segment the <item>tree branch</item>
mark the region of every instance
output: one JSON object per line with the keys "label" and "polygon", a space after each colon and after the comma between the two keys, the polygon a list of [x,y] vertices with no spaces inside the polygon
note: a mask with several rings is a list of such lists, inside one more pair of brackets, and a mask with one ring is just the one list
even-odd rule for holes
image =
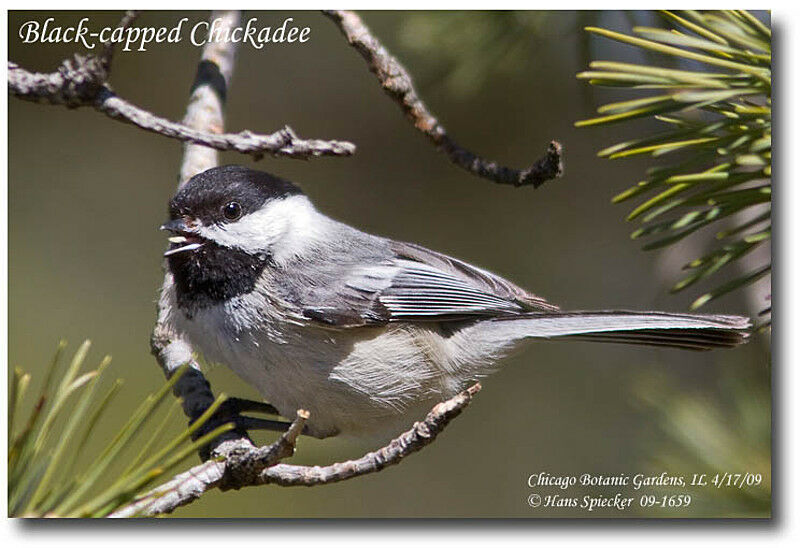
{"label": "tree branch", "polygon": [[322,156],[349,156],[355,152],[355,145],[346,141],[307,140],[301,138],[288,126],[268,135],[257,134],[247,130],[234,134],[221,134],[197,130],[187,126],[155,115],[116,95],[105,83],[105,71],[99,58],[77,54],[71,59],[66,59],[55,73],[33,73],[8,61],[8,87],[10,92],[22,99],[71,107],[90,106],[112,118],[134,125],[142,129],[164,136],[222,151],[234,151],[250,155],[257,160],[268,154],[293,158],[308,158]]}
{"label": "tree branch", "polygon": [[474,174],[500,184],[510,184],[516,186],[533,185],[535,189],[548,180],[562,176],[563,171],[562,157],[562,145],[556,141],[551,141],[544,156],[532,164],[529,168],[522,170],[506,167],[480,157],[459,145],[449,137],[445,129],[426,107],[414,88],[410,74],[395,57],[391,55],[354,12],[341,10],[323,11],[334,22],[350,43],[366,61],[371,71],[376,75],[384,90],[400,107],[418,130],[427,136],[435,146],[446,154],[453,163]]}
{"label": "tree branch", "polygon": [[[110,40],[102,44],[103,47],[100,59],[107,73],[111,71],[110,70],[115,50],[115,43]],[[133,22],[139,15],[139,10],[127,10],[116,27],[117,31],[121,29],[124,32]]]}
{"label": "tree branch", "polygon": [[[188,120],[182,124],[157,116],[116,95],[107,83],[113,52],[113,44],[109,42],[104,44],[101,56],[75,54],[72,58],[64,60],[55,73],[33,73],[10,61],[8,63],[8,90],[18,98],[74,108],[88,106],[112,118],[131,124],[148,131],[196,145],[222,151],[234,151],[250,155],[257,160],[266,154],[303,159],[321,156],[349,156],[355,152],[355,145],[347,141],[302,139],[288,126],[266,135],[258,134],[246,130],[235,134],[223,134],[219,125],[205,124],[202,128]],[[218,59],[217,67],[232,66],[232,59],[225,59],[223,55],[234,50],[225,43],[210,43],[203,54]],[[215,73],[208,68],[216,64],[201,63],[192,96],[193,100],[198,96],[207,96],[197,82],[212,81]],[[128,27],[136,16],[136,12],[127,12],[118,26]]]}
{"label": "tree branch", "polygon": [[423,421],[415,423],[411,429],[403,433],[381,449],[367,454],[358,459],[330,465],[325,467],[278,464],[263,470],[258,478],[260,484],[275,484],[283,486],[314,486],[333,483],[380,471],[386,467],[397,464],[404,458],[431,443],[453,418],[459,415],[481,388],[481,383],[477,383],[452,398],[436,405]]}
{"label": "tree branch", "polygon": [[258,475],[264,468],[274,465],[282,459],[293,455],[297,439],[309,414],[304,411],[298,411],[297,417],[290,428],[276,442],[261,449],[247,443],[227,443],[223,445],[219,455],[174,477],[169,481],[152,490],[127,506],[119,509],[108,517],[139,517],[170,513],[179,507],[191,503],[211,488],[237,489],[254,482]]}
{"label": "tree branch", "polygon": [[111,517],[141,517],[168,513],[195,500],[208,490],[215,488],[226,490],[258,485],[273,484],[284,486],[316,486],[345,480],[380,471],[387,467],[401,462],[404,458],[430,444],[444,429],[450,421],[461,413],[480,389],[480,384],[476,384],[452,398],[435,406],[424,419],[380,449],[357,459],[323,467],[279,464],[280,460],[293,455],[298,435],[309,415],[301,410],[289,430],[271,445],[261,448],[234,443],[222,444],[218,449],[219,459],[209,460],[181,474],[145,495],[128,506],[117,511]]}

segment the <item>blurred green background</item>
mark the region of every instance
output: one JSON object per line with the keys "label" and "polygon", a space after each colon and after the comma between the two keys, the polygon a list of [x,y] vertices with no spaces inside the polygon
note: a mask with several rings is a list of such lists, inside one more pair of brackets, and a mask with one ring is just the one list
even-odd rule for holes
{"label": "blurred green background", "polygon": [[[580,28],[589,23],[626,31],[634,21],[658,24],[652,14],[611,12],[435,13],[365,12],[362,18],[413,74],[422,98],[457,142],[483,156],[521,168],[540,156],[552,138],[565,146],[566,175],[538,189],[497,186],[456,168],[411,127],[329,20],[312,12],[252,12],[262,26],[280,24],[286,16],[312,29],[309,43],[240,47],[226,113],[227,129],[269,133],[288,123],[303,137],[347,139],[359,146],[354,158],[296,161],[267,158],[258,163],[229,152],[220,160],[271,171],[299,183],[323,212],[367,231],[423,244],[495,271],[567,309],[615,308],[685,310],[697,293],[669,295],[667,291],[685,259],[677,249],[645,254],[630,238],[625,206],[611,206],[610,197],[638,179],[648,161],[609,162],[594,156],[601,147],[648,130],[648,122],[609,129],[575,129],[573,121],[587,117],[614,93],[593,89],[573,77],[592,59],[643,60],[634,49],[589,38]],[[212,493],[174,515],[184,517],[498,517],[635,516],[630,512],[529,508],[527,495],[615,493],[616,488],[570,491],[528,488],[527,476],[543,471],[555,475],[661,473],[754,472],[770,477],[769,338],[760,334],[747,346],[731,351],[699,353],[584,343],[538,343],[508,360],[504,369],[485,381],[482,393],[430,448],[379,474],[316,489],[268,487]],[[115,408],[120,423],[102,424],[94,442],[99,450],[137,402],[164,382],[149,349],[165,240],[158,230],[176,183],[182,144],[111,120],[92,110],[37,105],[9,98],[9,365],[20,365],[39,378],[61,336],[75,346],[86,337],[94,340],[93,355],[113,354],[112,375],[127,379]],[[186,40],[179,44],[152,44],[146,52],[117,52],[110,82],[121,96],[168,119],[182,119],[200,51]],[[92,29],[117,24],[118,12],[11,12],[9,58],[29,70],[48,71],[80,47],[73,44],[22,44],[15,32],[24,21],[54,16],[58,25],[73,25],[88,15]],[[695,501],[687,511],[651,509],[638,516],[766,516],[770,511],[768,486],[760,491],[689,490]],[[294,463],[322,464],[359,456],[384,440],[302,439]],[[207,373],[215,391],[255,398],[255,392],[221,366]],[[143,12],[137,26],[174,26],[183,15],[193,24],[208,17],[206,12]],[[758,311],[742,291],[713,302],[706,310],[751,315]]]}

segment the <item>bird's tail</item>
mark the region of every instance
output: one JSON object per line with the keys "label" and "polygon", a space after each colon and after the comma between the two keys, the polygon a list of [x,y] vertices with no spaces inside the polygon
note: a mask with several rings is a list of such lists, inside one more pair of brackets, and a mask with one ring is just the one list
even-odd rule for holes
{"label": "bird's tail", "polygon": [[750,320],[742,316],[656,312],[610,311],[575,311],[565,312],[531,313],[524,316],[497,318],[490,321],[496,324],[495,336],[513,338],[562,338],[643,345],[672,347],[694,350],[707,350],[719,347],[733,347],[745,342],[749,336]]}

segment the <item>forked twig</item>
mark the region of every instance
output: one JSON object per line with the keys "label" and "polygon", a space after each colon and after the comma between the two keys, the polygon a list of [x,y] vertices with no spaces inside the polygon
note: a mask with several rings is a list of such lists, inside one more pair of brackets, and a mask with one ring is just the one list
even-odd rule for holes
{"label": "forked twig", "polygon": [[211,488],[238,489],[248,486],[275,484],[283,486],[315,486],[337,482],[380,471],[389,466],[397,464],[406,457],[431,443],[444,429],[450,421],[461,413],[481,387],[477,383],[452,398],[436,405],[424,419],[380,449],[366,454],[358,459],[321,467],[282,464],[278,461],[293,455],[297,438],[308,416],[307,412],[301,410],[289,430],[270,446],[258,448],[246,443],[223,443],[217,449],[218,458],[209,460],[181,474],[114,513],[111,517],[142,517],[169,513],[195,500]]}

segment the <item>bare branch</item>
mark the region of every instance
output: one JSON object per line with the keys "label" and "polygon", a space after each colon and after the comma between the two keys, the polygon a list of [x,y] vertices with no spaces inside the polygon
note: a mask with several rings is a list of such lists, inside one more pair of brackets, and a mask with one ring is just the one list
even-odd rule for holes
{"label": "bare branch", "polygon": [[287,126],[269,135],[257,134],[246,130],[235,134],[219,134],[198,130],[157,116],[119,97],[104,83],[106,74],[100,58],[76,55],[71,59],[65,60],[55,73],[32,73],[12,62],[8,63],[8,86],[11,93],[22,99],[71,107],[90,106],[110,117],[164,136],[222,151],[234,151],[250,155],[259,160],[266,154],[296,158],[307,158],[321,156],[349,156],[355,152],[355,145],[346,141],[304,140]]}
{"label": "bare branch", "polygon": [[[216,151],[234,151],[250,155],[258,160],[266,154],[304,159],[320,156],[349,156],[355,152],[355,145],[347,141],[302,139],[288,125],[269,135],[257,134],[247,130],[233,134],[222,134],[222,119],[212,114],[221,111],[232,69],[235,44],[210,41],[205,47],[190,101],[190,106],[183,124],[157,116],[117,96],[107,83],[115,44],[106,42],[99,56],[77,54],[63,62],[55,73],[34,73],[8,61],[8,90],[21,99],[71,107],[90,106],[112,118],[131,124],[148,131],[185,142],[189,146],[202,147],[206,156],[213,155],[213,162],[199,163],[195,173],[216,165]],[[225,12],[215,15],[231,28],[238,23],[238,12]],[[133,22],[138,13],[128,11],[117,26],[125,28]],[[196,158],[203,155],[194,150],[189,157]],[[191,107],[196,104],[208,106],[207,110]]]}
{"label": "bare branch", "polygon": [[401,462],[404,458],[430,444],[444,429],[450,421],[461,413],[480,389],[480,384],[476,384],[452,398],[435,406],[424,419],[380,449],[353,460],[322,467],[279,464],[280,460],[293,455],[297,438],[309,414],[301,410],[289,430],[271,445],[260,448],[242,442],[225,442],[217,448],[218,458],[206,461],[153,490],[128,506],[117,511],[111,517],[149,516],[168,513],[195,500],[208,490],[215,488],[226,490],[258,485],[273,484],[284,486],[314,486],[336,482],[380,471],[386,467]]}
{"label": "bare branch", "polygon": [[[204,45],[191,91],[186,113],[183,119],[185,125],[199,131],[207,131],[221,134],[224,130],[224,108],[233,71],[237,47],[236,43],[217,43],[209,41]],[[179,188],[195,175],[218,165],[218,152],[214,149],[190,143],[184,143],[184,154],[179,177]],[[211,12],[210,25],[216,20],[221,21],[221,30],[229,31],[240,23],[241,13],[236,10]]]}
{"label": "bare branch", "polygon": [[[109,40],[103,44],[103,49],[100,58],[106,71],[109,72],[111,67],[115,46],[115,41]],[[123,32],[129,27],[138,16],[139,12],[135,10],[127,10],[123,16],[117,26],[117,30],[122,29]]]}
{"label": "bare branch", "polygon": [[159,487],[133,503],[120,509],[108,516],[112,518],[144,517],[170,513],[178,508],[189,504],[201,496],[208,490],[217,486],[224,472],[225,463],[214,460],[209,460],[183,473],[178,475],[168,482]]}
{"label": "bare branch", "polygon": [[62,105],[73,108],[92,104],[104,85],[107,75],[103,62],[98,57],[75,54],[72,58],[63,61],[55,73],[32,73],[20,67],[15,63],[8,61],[8,90],[19,98],[37,102],[47,102],[51,104]]}
{"label": "bare branch", "polygon": [[367,454],[358,459],[330,465],[326,467],[279,464],[265,469],[259,476],[259,483],[286,486],[314,486],[337,482],[380,471],[386,467],[397,464],[404,458],[431,443],[453,418],[459,415],[481,388],[481,384],[477,383],[452,398],[436,405],[423,421],[415,423],[411,429],[403,433],[381,449]]}
{"label": "bare branch", "polygon": [[183,473],[177,475],[167,482],[149,492],[127,506],[116,511],[110,517],[126,517],[149,516],[169,513],[180,507],[190,503],[212,488],[231,489],[256,484],[259,473],[264,469],[277,463],[282,459],[293,455],[297,439],[309,415],[306,411],[299,410],[296,419],[288,431],[272,444],[259,449],[248,443],[226,443],[224,452]]}
{"label": "bare branch", "polygon": [[348,41],[361,55],[366,61],[371,71],[376,75],[384,90],[400,107],[418,130],[425,134],[435,146],[446,154],[453,163],[474,174],[501,184],[510,184],[515,186],[532,185],[536,188],[548,180],[562,176],[563,166],[561,157],[562,145],[556,141],[551,141],[544,156],[526,169],[522,170],[506,167],[480,157],[459,145],[448,136],[446,130],[430,112],[419,97],[413,86],[411,76],[396,58],[391,55],[354,12],[339,10],[323,11],[338,27]]}

